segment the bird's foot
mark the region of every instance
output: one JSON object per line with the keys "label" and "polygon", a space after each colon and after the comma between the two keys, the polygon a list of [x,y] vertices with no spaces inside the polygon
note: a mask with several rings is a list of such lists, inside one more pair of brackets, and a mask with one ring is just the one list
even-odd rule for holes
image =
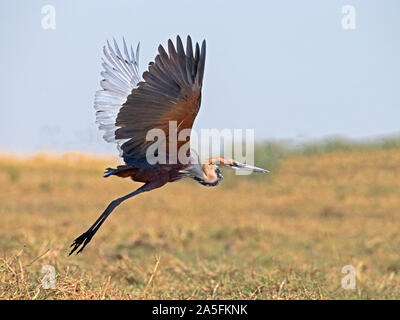
{"label": "bird's foot", "polygon": [[104,178],[109,177],[109,176],[115,174],[113,173],[117,172],[117,170],[112,168],[107,168],[107,170],[106,168],[103,176]]}
{"label": "bird's foot", "polygon": [[78,254],[83,251],[83,250],[86,246],[91,240],[95,233],[91,230],[89,230],[87,231],[75,239],[71,245],[69,246],[72,247],[73,247],[70,253],[68,254],[70,255],[73,253],[82,245],[82,247],[75,253]]}

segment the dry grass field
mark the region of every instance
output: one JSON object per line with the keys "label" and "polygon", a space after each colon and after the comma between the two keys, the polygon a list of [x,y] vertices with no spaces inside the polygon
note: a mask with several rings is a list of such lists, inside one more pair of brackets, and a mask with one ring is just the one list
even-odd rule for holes
{"label": "dry grass field", "polygon": [[[102,178],[103,169],[115,164],[118,159],[71,153],[62,155],[40,154],[28,157],[0,155],[0,299],[383,299],[400,298],[400,148],[336,150],[283,157],[274,165],[270,174],[252,178],[225,174],[225,179],[218,188],[206,188],[191,180],[177,182],[125,202],[114,212],[82,254],[68,257],[69,243],[88,228],[112,199],[130,192],[139,185],[118,177]],[[342,269],[346,264],[354,266],[357,277],[356,290],[341,289]],[[53,265],[56,270],[56,289],[42,289],[43,265]]]}

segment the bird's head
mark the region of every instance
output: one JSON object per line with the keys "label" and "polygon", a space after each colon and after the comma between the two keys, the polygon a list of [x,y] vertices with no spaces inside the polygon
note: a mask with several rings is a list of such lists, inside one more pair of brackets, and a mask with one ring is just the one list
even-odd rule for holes
{"label": "bird's head", "polygon": [[223,167],[228,168],[235,170],[242,171],[250,171],[255,172],[268,173],[269,171],[265,169],[260,168],[246,164],[241,163],[232,159],[221,157],[218,157],[214,158],[210,158],[208,161],[209,166],[213,166],[214,168],[215,169],[219,167]]}
{"label": "bird's head", "polygon": [[208,186],[216,186],[223,180],[223,176],[219,168],[229,168],[234,170],[238,170],[267,173],[269,172],[268,170],[245,164],[239,162],[231,159],[222,157],[210,158],[204,164],[200,165],[199,158],[197,154],[193,153],[195,154],[191,157],[194,161],[186,170],[182,170],[181,173],[192,178],[203,185]]}

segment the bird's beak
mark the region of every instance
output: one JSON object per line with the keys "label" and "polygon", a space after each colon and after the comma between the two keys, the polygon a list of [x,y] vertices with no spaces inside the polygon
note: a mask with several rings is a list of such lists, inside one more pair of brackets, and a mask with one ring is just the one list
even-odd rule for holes
{"label": "bird's beak", "polygon": [[239,170],[257,172],[266,173],[270,172],[268,170],[253,166],[250,165],[237,162],[233,162],[230,167],[236,170]]}

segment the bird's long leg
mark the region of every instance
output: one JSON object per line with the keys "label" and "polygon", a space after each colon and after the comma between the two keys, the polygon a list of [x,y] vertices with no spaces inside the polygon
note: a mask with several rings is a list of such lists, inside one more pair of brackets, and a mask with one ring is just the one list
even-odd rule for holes
{"label": "bird's long leg", "polygon": [[107,218],[116,207],[124,201],[130,198],[143,192],[148,191],[160,187],[166,183],[158,181],[159,182],[151,182],[146,184],[142,186],[136,190],[120,198],[114,200],[109,204],[105,210],[91,227],[85,232],[74,240],[70,247],[73,247],[69,255],[73,254],[82,244],[82,247],[75,253],[77,254],[83,251],[86,246],[91,240],[95,234]]}

